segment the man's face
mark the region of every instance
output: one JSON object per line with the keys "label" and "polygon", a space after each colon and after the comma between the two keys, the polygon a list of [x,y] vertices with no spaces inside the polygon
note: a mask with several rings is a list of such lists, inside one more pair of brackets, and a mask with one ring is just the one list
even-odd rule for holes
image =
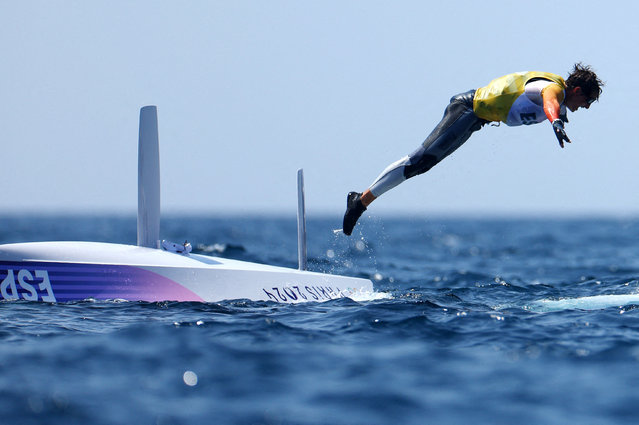
{"label": "man's face", "polygon": [[565,103],[567,108],[572,112],[574,112],[581,108],[589,109],[590,106],[596,99],[587,95],[580,87],[574,87],[567,90]]}

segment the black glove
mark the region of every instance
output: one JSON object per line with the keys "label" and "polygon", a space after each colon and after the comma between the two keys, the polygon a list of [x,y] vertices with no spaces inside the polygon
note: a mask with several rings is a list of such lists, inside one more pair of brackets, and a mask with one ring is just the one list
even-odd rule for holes
{"label": "black glove", "polygon": [[564,141],[571,143],[570,139],[568,138],[564,129],[564,122],[560,119],[555,119],[552,123],[553,129],[558,140],[559,144],[561,148],[564,148]]}

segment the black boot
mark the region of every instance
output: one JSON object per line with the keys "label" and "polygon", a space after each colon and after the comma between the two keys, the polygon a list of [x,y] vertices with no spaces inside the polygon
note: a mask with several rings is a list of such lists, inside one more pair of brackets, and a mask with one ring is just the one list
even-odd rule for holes
{"label": "black boot", "polygon": [[367,208],[363,204],[361,200],[361,193],[354,192],[350,192],[347,196],[347,207],[346,211],[344,215],[343,224],[343,233],[350,236],[357,221],[359,218]]}

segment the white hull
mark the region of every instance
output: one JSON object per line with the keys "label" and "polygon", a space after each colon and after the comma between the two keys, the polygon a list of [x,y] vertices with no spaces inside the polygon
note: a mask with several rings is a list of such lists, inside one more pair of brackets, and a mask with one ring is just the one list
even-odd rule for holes
{"label": "white hull", "polygon": [[327,300],[344,297],[351,297],[373,292],[371,280],[311,272],[201,255],[183,255],[146,247],[96,242],[35,242],[0,245],[0,294],[3,299],[23,299],[33,301],[61,302],[88,299],[123,299],[131,301],[187,301],[214,302],[231,299],[245,299],[292,303]]}

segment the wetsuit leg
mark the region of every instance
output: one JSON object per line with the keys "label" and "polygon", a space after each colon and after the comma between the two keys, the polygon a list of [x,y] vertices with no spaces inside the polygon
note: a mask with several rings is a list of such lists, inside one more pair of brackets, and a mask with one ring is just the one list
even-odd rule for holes
{"label": "wetsuit leg", "polygon": [[476,116],[473,111],[473,100],[475,89],[471,91],[454,96],[445,110],[443,118],[419,148],[409,155],[392,164],[384,170],[369,188],[374,196],[378,197],[407,179],[426,172],[468,140],[471,134],[479,129],[488,122]]}

